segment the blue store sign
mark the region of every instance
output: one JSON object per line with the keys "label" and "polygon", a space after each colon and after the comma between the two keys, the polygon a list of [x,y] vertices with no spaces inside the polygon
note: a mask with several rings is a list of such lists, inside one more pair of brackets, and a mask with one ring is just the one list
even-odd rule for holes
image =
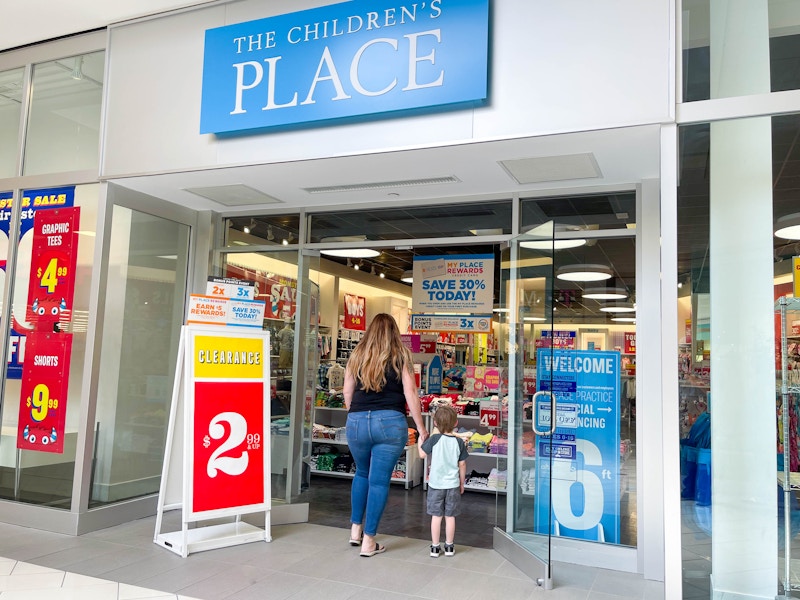
{"label": "blue store sign", "polygon": [[200,133],[222,133],[485,100],[487,96],[488,34],[489,0],[434,0],[404,3],[390,0],[354,0],[333,5],[207,30],[205,38]]}
{"label": "blue store sign", "polygon": [[[537,389],[551,393],[556,399],[556,428],[552,436],[537,436],[534,531],[543,534],[550,532],[561,536],[613,543],[620,542],[620,353],[613,351],[583,351],[542,348],[537,351]],[[550,395],[541,393],[537,398],[534,416],[539,430],[550,430],[551,416]],[[552,512],[548,501],[552,495]]]}

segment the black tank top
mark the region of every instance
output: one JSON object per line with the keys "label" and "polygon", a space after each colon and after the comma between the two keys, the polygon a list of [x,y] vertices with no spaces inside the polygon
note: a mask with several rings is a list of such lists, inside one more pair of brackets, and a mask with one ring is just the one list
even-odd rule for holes
{"label": "black tank top", "polygon": [[406,405],[402,379],[398,379],[394,369],[388,367],[385,373],[386,377],[386,383],[384,387],[381,391],[368,391],[364,390],[360,381],[356,377],[356,387],[350,407],[350,412],[359,412],[375,410],[394,410],[404,414],[406,413]]}

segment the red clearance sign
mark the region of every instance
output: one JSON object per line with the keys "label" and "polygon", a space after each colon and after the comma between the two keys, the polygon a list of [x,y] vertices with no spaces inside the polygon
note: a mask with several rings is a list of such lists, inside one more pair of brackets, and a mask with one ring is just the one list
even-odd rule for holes
{"label": "red clearance sign", "polygon": [[258,504],[265,502],[264,493],[264,382],[233,381],[221,382],[196,381],[194,385],[195,399],[194,416],[193,509],[196,513]]}
{"label": "red clearance sign", "polygon": [[64,445],[66,414],[72,335],[61,333],[31,332],[27,338],[26,356],[21,384],[21,397],[18,421],[17,448],[25,450],[34,450],[55,453],[63,453]]}

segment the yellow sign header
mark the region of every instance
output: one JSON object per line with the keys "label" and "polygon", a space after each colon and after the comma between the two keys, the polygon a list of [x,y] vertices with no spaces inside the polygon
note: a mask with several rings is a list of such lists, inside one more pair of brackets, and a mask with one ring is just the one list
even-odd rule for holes
{"label": "yellow sign header", "polygon": [[259,338],[242,337],[205,336],[198,335],[194,339],[194,377],[199,378],[244,379],[260,379],[264,377],[265,369],[265,358],[263,354],[263,340]]}

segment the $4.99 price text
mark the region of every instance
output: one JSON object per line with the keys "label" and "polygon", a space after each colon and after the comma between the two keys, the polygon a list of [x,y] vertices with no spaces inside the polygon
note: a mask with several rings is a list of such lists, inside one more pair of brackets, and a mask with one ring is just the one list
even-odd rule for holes
{"label": "$4.99 price text", "polygon": [[48,293],[54,293],[59,282],[59,278],[66,277],[69,271],[68,266],[58,266],[58,258],[51,258],[44,268],[38,267],[36,276],[40,283],[40,287],[46,288]]}

